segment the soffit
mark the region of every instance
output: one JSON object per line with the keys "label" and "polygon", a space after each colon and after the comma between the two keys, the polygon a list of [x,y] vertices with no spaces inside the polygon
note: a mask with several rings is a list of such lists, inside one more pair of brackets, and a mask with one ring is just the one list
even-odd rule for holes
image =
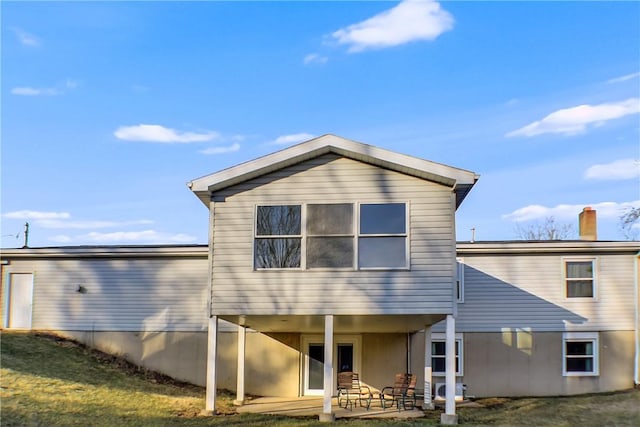
{"label": "soffit", "polygon": [[[415,332],[422,329],[426,326],[436,323],[444,319],[446,315],[424,314],[406,314],[402,315],[334,315],[334,334],[357,333],[406,333]],[[293,332],[322,334],[324,330],[324,315],[219,315],[221,319],[261,332]]]}

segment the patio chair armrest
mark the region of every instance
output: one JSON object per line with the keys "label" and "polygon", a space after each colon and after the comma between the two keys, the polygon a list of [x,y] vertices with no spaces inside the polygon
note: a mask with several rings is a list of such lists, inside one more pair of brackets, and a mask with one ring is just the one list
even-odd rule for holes
{"label": "patio chair armrest", "polygon": [[361,394],[363,394],[368,396],[372,396],[372,394],[370,388],[367,386],[362,386],[362,385],[360,386]]}
{"label": "patio chair armrest", "polygon": [[384,386],[380,392],[381,395],[388,394],[393,394],[393,387],[389,386],[385,387]]}

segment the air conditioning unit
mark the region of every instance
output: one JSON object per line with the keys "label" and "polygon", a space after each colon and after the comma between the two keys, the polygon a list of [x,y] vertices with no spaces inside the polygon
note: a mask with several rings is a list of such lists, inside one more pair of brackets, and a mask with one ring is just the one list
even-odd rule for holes
{"label": "air conditioning unit", "polygon": [[[446,383],[435,383],[435,400],[446,400]],[[456,383],[455,390],[455,401],[462,401],[464,398],[465,385],[461,383]]]}

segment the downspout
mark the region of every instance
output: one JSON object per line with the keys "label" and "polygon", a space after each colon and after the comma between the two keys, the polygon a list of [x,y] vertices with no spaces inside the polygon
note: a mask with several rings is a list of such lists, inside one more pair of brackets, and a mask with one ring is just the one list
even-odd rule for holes
{"label": "downspout", "polygon": [[[455,191],[454,191],[451,198],[452,214],[452,233],[451,237],[452,241],[452,245],[451,249],[452,253],[452,273],[453,271],[452,280],[451,292],[452,301],[451,299],[452,307],[452,314],[455,319],[458,315],[457,290],[457,284],[456,286],[458,268],[457,263],[458,256],[457,255],[457,247],[456,224],[456,200]],[[475,230],[474,232],[474,240],[475,238]]]}
{"label": "downspout", "polygon": [[406,371],[404,372],[411,373],[411,333],[407,333],[406,336],[407,350]]}
{"label": "downspout", "polygon": [[213,250],[214,228],[215,222],[214,213],[215,205],[213,195],[211,193],[209,204],[208,239],[208,276],[207,313],[207,358],[206,377],[205,382],[206,386],[205,391],[205,411],[211,415],[215,415],[216,387],[217,389],[216,374],[217,340],[218,318],[212,315],[212,293],[213,271]]}
{"label": "downspout", "polygon": [[0,327],[6,328],[8,324],[8,292],[7,288],[8,282],[8,276],[5,276],[6,272],[5,266],[10,264],[9,260],[4,259],[0,261],[0,287],[1,291],[0,296],[1,300],[0,302],[2,309],[2,313],[0,313]]}
{"label": "downspout", "polygon": [[208,292],[207,297],[207,317],[211,318],[213,314],[212,311],[212,302],[213,280],[213,255],[214,257],[213,248],[214,231],[215,219],[214,215],[215,209],[215,203],[213,194],[211,194],[209,206],[208,236],[208,284],[207,288]]}

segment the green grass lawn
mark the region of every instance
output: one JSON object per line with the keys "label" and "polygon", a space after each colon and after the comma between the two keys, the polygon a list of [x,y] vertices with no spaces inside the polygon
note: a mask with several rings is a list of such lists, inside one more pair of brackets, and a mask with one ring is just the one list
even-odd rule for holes
{"label": "green grass lawn", "polygon": [[[234,396],[225,392],[219,392],[217,405],[222,414],[214,417],[201,415],[204,404],[204,388],[179,383],[155,373],[135,367],[118,358],[109,356],[65,340],[33,333],[4,332],[1,336],[0,425],[7,426],[245,426],[321,426],[317,419],[299,419],[262,415],[235,414],[231,403]],[[640,391],[635,391],[574,397],[505,399],[486,399],[478,401],[486,405],[482,408],[460,408],[459,413],[462,425],[519,426],[640,426]],[[336,424],[361,426],[376,425],[436,425],[440,412],[434,411],[425,419],[410,421],[341,420]]]}

